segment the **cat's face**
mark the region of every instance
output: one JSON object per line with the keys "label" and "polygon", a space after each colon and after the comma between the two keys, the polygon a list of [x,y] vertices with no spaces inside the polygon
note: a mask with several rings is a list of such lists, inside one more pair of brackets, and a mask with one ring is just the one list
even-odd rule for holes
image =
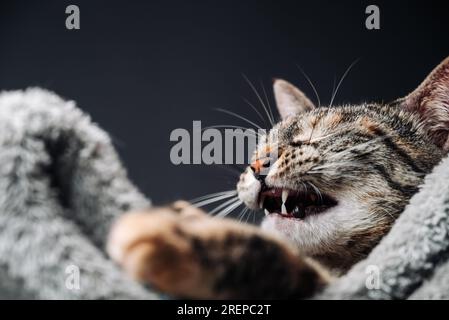
{"label": "cat's face", "polygon": [[[266,215],[261,228],[278,233],[297,245],[305,254],[316,257],[334,268],[346,268],[367,254],[389,229],[410,198],[417,190],[423,178],[442,157],[447,149],[447,135],[449,125],[441,125],[441,113],[435,126],[436,119],[428,109],[434,107],[433,101],[441,96],[433,87],[440,88],[443,83],[449,89],[449,78],[429,78],[417,90],[404,99],[390,105],[365,104],[356,106],[345,106],[326,108],[316,108],[304,94],[287,82],[278,79],[275,84],[275,96],[282,119],[259,144],[253,156],[252,163],[241,176],[237,188],[239,197],[250,209],[262,209]],[[449,64],[446,60],[433,74],[443,67],[446,72]],[[425,100],[422,92],[423,87],[427,90]],[[444,121],[449,120],[448,107]],[[440,104],[447,108],[449,101],[446,96],[446,104]]]}

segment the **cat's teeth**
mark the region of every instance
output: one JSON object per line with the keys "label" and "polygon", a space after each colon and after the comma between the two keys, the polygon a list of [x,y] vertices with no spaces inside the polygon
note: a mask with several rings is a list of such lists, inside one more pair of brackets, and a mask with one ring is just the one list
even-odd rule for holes
{"label": "cat's teeth", "polygon": [[285,204],[282,204],[281,209],[281,213],[283,214],[287,214],[287,210]]}
{"label": "cat's teeth", "polygon": [[259,203],[259,208],[262,209],[263,207],[263,205],[265,197],[264,195],[261,195]]}
{"label": "cat's teeth", "polygon": [[269,212],[266,208],[264,211],[265,215],[269,215]]}
{"label": "cat's teeth", "polygon": [[282,203],[285,204],[285,201],[286,203],[288,197],[289,191],[285,189],[283,189],[282,192]]}

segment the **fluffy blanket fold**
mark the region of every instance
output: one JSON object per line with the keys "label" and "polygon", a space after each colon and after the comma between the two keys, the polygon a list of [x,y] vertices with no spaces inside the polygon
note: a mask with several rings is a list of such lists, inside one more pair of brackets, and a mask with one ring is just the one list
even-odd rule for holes
{"label": "fluffy blanket fold", "polygon": [[[5,92],[0,95],[0,297],[11,298],[100,299],[117,298],[150,299],[156,296],[125,276],[106,256],[103,249],[108,229],[114,218],[126,210],[148,206],[148,202],[129,181],[107,134],[90,121],[71,101],[67,102],[52,93],[38,89],[29,89],[25,91]],[[79,287],[77,283],[77,267],[79,271]]]}
{"label": "fluffy blanket fold", "polygon": [[[107,134],[99,128],[70,101],[64,101],[55,94],[39,89],[0,93],[0,298],[99,299],[158,299],[156,294],[127,278],[105,255],[104,248],[107,231],[113,220],[124,211],[148,206],[149,202],[128,179]],[[321,299],[357,298],[362,299],[449,298],[449,158],[447,158],[426,178],[425,183],[398,220],[391,231],[366,259],[352,268],[350,272],[314,298]],[[373,267],[378,273],[379,286],[371,289],[366,285]],[[79,270],[79,287],[71,285],[74,270]]]}

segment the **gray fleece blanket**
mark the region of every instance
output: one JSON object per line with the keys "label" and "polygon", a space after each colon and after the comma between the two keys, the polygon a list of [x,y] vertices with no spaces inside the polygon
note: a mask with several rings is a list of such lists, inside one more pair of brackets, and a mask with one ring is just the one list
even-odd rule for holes
{"label": "gray fleece blanket", "polygon": [[[65,101],[53,93],[39,89],[30,89],[23,91],[5,92],[0,95],[0,298],[63,299],[154,299],[160,296],[128,278],[106,255],[104,250],[107,232],[114,219],[125,211],[146,207],[150,203],[129,180],[108,135],[98,127],[70,101]],[[367,258],[356,265],[344,276],[314,298],[319,299],[418,299],[449,298],[449,159],[445,159],[426,179],[424,184],[389,233]]]}

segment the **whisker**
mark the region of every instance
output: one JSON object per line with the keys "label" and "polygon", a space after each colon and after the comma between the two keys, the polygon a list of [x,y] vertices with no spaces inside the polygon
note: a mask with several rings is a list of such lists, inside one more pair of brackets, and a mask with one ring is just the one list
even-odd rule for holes
{"label": "whisker", "polygon": [[238,201],[239,201],[238,197],[236,196],[232,198],[221,204],[209,212],[212,215],[224,208],[229,206]]}
{"label": "whisker", "polygon": [[271,118],[266,106],[263,101],[260,95],[253,84],[251,82],[246,76],[247,75],[242,74],[242,75],[253,91],[261,104],[271,124],[274,125],[274,119]]}
{"label": "whisker", "polygon": [[250,211],[249,213],[248,211],[250,210],[246,210],[245,213],[246,216],[245,223],[248,223],[249,218],[251,215]]}
{"label": "whisker", "polygon": [[255,111],[261,120],[265,123],[266,123],[266,120],[255,106],[245,98],[242,99],[246,102],[244,103],[246,103]]}
{"label": "whisker", "polygon": [[318,103],[318,108],[321,107],[321,101],[318,93],[315,86],[311,80],[301,67],[297,64],[296,63],[297,68],[301,71],[302,74],[306,79],[314,92],[316,98]]}
{"label": "whisker", "polygon": [[[256,137],[260,137],[263,135],[258,132],[254,130],[254,129],[236,125],[212,125],[214,126],[210,126],[202,128],[202,132],[203,131],[207,129],[220,128],[225,128],[241,129],[247,131],[242,133],[238,132],[238,133],[243,134],[247,133],[251,134]],[[250,131],[253,130],[255,131]]]}
{"label": "whisker", "polygon": [[[336,77],[334,73],[333,85],[332,87],[331,98],[331,100],[334,95],[336,84]],[[332,105],[328,106],[331,107],[331,106]]]}
{"label": "whisker", "polygon": [[193,206],[198,207],[203,207],[210,204],[224,200],[231,197],[233,197],[236,195],[226,195],[224,196],[218,196],[213,198],[207,199],[204,200],[196,203],[192,203]]}
{"label": "whisker", "polygon": [[248,209],[246,206],[239,214],[237,217],[237,220],[240,222],[242,222],[242,220],[248,210]]}
{"label": "whisker", "polygon": [[305,191],[306,193],[308,188],[306,183],[302,181],[301,182],[303,189],[304,193]]}
{"label": "whisker", "polygon": [[246,207],[244,207],[237,216],[236,219],[240,221],[241,220],[239,220],[242,215],[246,209]]}
{"label": "whisker", "polygon": [[273,114],[271,105],[269,100],[268,97],[267,93],[264,86],[262,82],[260,82],[260,85],[264,94],[265,99],[268,106],[268,109],[271,116],[271,118],[273,121],[273,122],[270,122],[271,125],[274,126],[274,119],[274,115]]}
{"label": "whisker", "polygon": [[240,199],[233,204],[231,205],[227,208],[221,211],[217,214],[215,215],[218,217],[224,217],[231,213],[234,210],[241,205],[242,205],[242,201]]}
{"label": "whisker", "polygon": [[308,181],[306,182],[311,186],[314,191],[318,196],[319,197],[321,202],[323,201],[322,193],[320,191],[312,182]]}
{"label": "whisker", "polygon": [[335,90],[330,102],[329,106],[332,106],[333,102],[340,87],[343,81],[349,72],[352,68],[360,59],[356,59],[355,61],[351,63],[351,64],[347,69],[341,78]]}
{"label": "whisker", "polygon": [[209,199],[201,201],[201,202],[196,203],[192,204],[196,207],[200,207],[217,202],[231,197],[235,196],[235,194],[225,194],[227,195],[218,196],[214,198]]}
{"label": "whisker", "polygon": [[259,129],[263,130],[263,128],[254,122],[234,112],[230,111],[226,109],[219,108],[215,108],[215,110],[231,115],[245,121],[246,122],[254,126]]}
{"label": "whisker", "polygon": [[[245,221],[248,223],[252,223],[253,225],[256,224],[256,216],[257,212],[258,211],[254,210],[248,208],[248,219]],[[252,222],[249,222],[249,220],[252,220]]]}
{"label": "whisker", "polygon": [[224,191],[208,194],[202,196],[189,200],[189,202],[195,202],[200,201],[205,199],[210,198],[221,195],[225,194],[229,194],[234,193],[234,195],[237,191],[233,189],[229,190]]}

